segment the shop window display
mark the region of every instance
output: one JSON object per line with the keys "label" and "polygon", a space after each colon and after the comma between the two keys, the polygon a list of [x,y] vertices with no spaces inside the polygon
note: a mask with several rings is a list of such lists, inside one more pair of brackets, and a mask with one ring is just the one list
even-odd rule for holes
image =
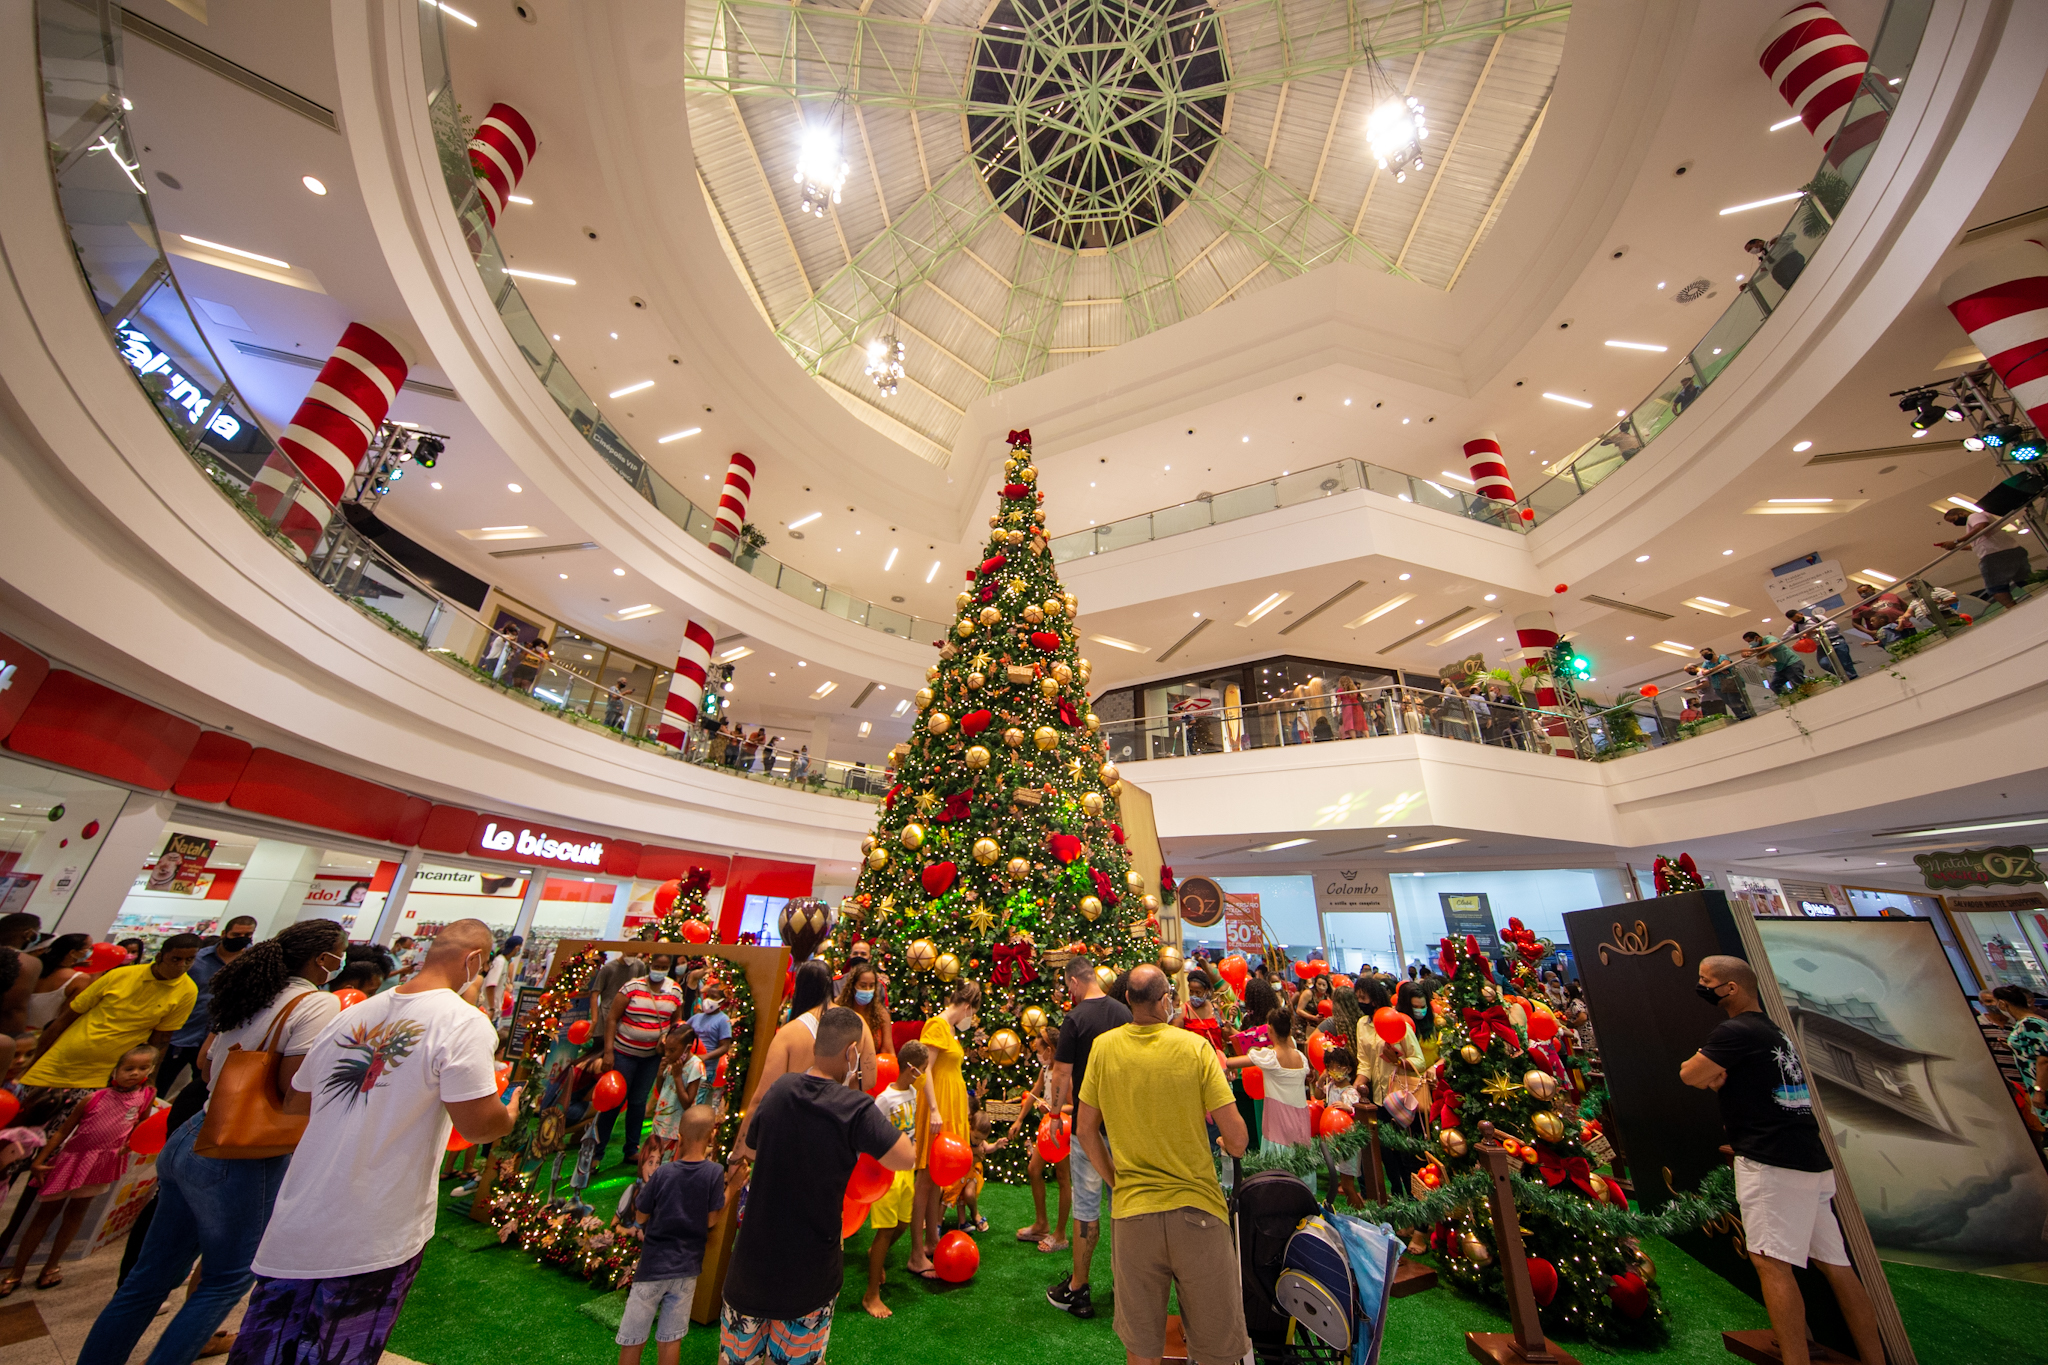
{"label": "shop window display", "polygon": [[7,758],[0,758],[0,914],[27,912],[37,914],[47,928],[60,920],[74,890],[90,865],[115,817],[120,813],[128,794],[121,788]]}

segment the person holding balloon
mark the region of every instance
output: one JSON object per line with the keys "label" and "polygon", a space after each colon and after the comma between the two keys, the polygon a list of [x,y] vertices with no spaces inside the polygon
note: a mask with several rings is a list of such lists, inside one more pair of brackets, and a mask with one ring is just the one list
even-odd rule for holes
{"label": "person holding balloon", "polygon": [[47,1289],[62,1283],[61,1261],[76,1235],[94,1198],[108,1190],[126,1169],[130,1134],[153,1107],[156,1092],[150,1081],[160,1055],[155,1047],[145,1044],[128,1049],[116,1062],[105,1086],[77,1105],[31,1166],[31,1176],[39,1180],[37,1205],[21,1241],[14,1266],[0,1282],[0,1299],[18,1290],[34,1253],[54,1221],[58,1227],[36,1288]]}
{"label": "person holding balloon", "polygon": [[1310,1072],[1308,1060],[1292,1041],[1295,1012],[1283,1004],[1269,1013],[1267,1022],[1271,1045],[1251,1049],[1246,1055],[1226,1060],[1226,1069],[1258,1068],[1262,1076],[1265,1101],[1261,1121],[1261,1151],[1271,1151],[1308,1144],[1313,1137],[1309,1120],[1307,1085]]}
{"label": "person holding balloon", "polygon": [[[935,1114],[946,1134],[965,1144],[970,1133],[970,1105],[963,1072],[966,1051],[960,1036],[975,1027],[981,996],[980,984],[964,978],[955,983],[942,1013],[926,1022],[919,1039],[932,1053],[930,1073],[935,1101]],[[920,1154],[916,1199],[914,1258],[929,1261],[941,1237],[945,1189],[953,1180],[940,1181],[935,1178],[933,1153],[929,1147]],[[915,1272],[933,1279],[935,1272],[927,1270]]]}
{"label": "person holding balloon", "polygon": [[[911,1039],[897,1053],[898,1073],[876,1096],[876,1105],[896,1130],[912,1140],[914,1152],[922,1150],[930,1134],[935,1102],[927,1073],[931,1053],[922,1043]],[[867,1207],[866,1218],[874,1230],[869,1253],[869,1282],[861,1305],[871,1316],[884,1319],[893,1315],[880,1296],[889,1252],[905,1228],[912,1223],[916,1183],[914,1170],[892,1172],[889,1186]],[[910,1261],[918,1260],[918,1248],[913,1244]],[[849,1185],[848,1200],[858,1191]],[[858,1184],[862,1173],[857,1170],[853,1181]],[[906,1268],[919,1273],[914,1263]]]}
{"label": "person holding balloon", "polygon": [[[1066,1250],[1070,1245],[1066,1230],[1070,1211],[1070,1119],[1060,1113],[1052,1101],[1056,1068],[1057,1033],[1048,1028],[1040,1031],[1035,1046],[1041,1070],[1036,1085],[1024,1095],[1010,1136],[1013,1141],[1037,1112],[1038,1136],[1027,1163],[1027,1177],[1034,1198],[1035,1222],[1016,1231],[1017,1241],[1035,1243],[1039,1251],[1050,1253]],[[1057,1184],[1057,1220],[1048,1225],[1046,1206],[1046,1170],[1053,1171]]]}

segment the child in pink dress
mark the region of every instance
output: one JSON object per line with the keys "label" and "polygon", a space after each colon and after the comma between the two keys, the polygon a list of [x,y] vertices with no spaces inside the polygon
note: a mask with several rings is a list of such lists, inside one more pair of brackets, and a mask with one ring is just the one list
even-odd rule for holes
{"label": "child in pink dress", "polygon": [[19,1247],[15,1264],[0,1284],[0,1298],[18,1289],[33,1255],[53,1221],[57,1222],[56,1236],[35,1287],[47,1290],[62,1282],[60,1263],[75,1237],[94,1198],[111,1187],[127,1168],[129,1138],[136,1125],[150,1113],[156,1093],[149,1083],[159,1058],[156,1048],[143,1046],[132,1049],[116,1063],[107,1088],[95,1091],[79,1102],[31,1166],[31,1179],[38,1182],[37,1203]]}

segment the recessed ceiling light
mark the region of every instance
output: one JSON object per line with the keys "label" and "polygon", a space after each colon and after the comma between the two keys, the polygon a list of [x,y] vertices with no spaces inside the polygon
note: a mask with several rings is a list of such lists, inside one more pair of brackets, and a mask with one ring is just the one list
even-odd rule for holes
{"label": "recessed ceiling light", "polygon": [[1723,556],[1731,556],[1736,552],[1732,549],[1725,549],[1721,552]]}
{"label": "recessed ceiling light", "polygon": [[1814,443],[1810,440],[1803,440],[1794,444],[1792,448],[1795,453],[1801,453],[1811,448]]}
{"label": "recessed ceiling light", "polygon": [[2048,823],[2048,819],[2033,818],[1999,822],[1981,823],[1893,832],[1882,836],[1892,838],[1911,838],[1975,832],[2042,825]]}
{"label": "recessed ceiling light", "polygon": [[619,339],[619,335],[616,331],[609,333],[610,339]]}
{"label": "recessed ceiling light", "polygon": [[1774,498],[1765,500],[1770,504],[1781,505],[1829,504],[1835,501],[1831,498]]}
{"label": "recessed ceiling light", "polygon": [[311,175],[302,176],[302,183],[305,188],[317,196],[325,196],[328,192],[326,187],[322,181],[316,177]]}
{"label": "recessed ceiling light", "polygon": [[1422,625],[1426,624],[1426,618],[1416,618],[1416,625]]}
{"label": "recessed ceiling light", "polygon": [[517,195],[507,195],[508,202],[515,204],[526,206],[532,206],[534,202],[531,198]]}
{"label": "recessed ceiling light", "polygon": [[1090,638],[1102,644],[1130,652],[1143,653],[1148,651],[1148,647],[1140,644],[1117,638],[1093,634]]}
{"label": "recessed ceiling light", "polygon": [[616,399],[646,390],[654,386],[655,381],[647,379],[635,383],[609,393],[608,398]]}
{"label": "recessed ceiling light", "polygon": [[1640,563],[1646,562],[1651,558],[1648,554],[1636,556],[1635,562]]}
{"label": "recessed ceiling light", "polygon": [[811,694],[812,699],[817,700],[823,699],[837,688],[838,684],[833,680],[827,680]]}
{"label": "recessed ceiling light", "polygon": [[438,490],[442,489],[443,485],[439,482],[431,482],[429,486],[431,489]]}
{"label": "recessed ceiling light", "polygon": [[652,604],[640,604],[620,609],[620,611],[608,614],[613,620],[624,621],[638,619],[661,613],[663,608]]}
{"label": "recessed ceiling light", "polygon": [[821,518],[823,511],[816,511],[787,524],[787,529],[792,530],[799,529]]}
{"label": "recessed ceiling light", "polygon": [[1773,132],[1779,131],[1785,128],[1802,122],[1802,116],[1796,114],[1791,117],[1770,125],[1768,131]]}
{"label": "recessed ceiling light", "polygon": [[561,573],[557,575],[559,579],[566,580],[569,576],[565,573]]}
{"label": "recessed ceiling light", "polygon": [[578,282],[573,278],[558,276],[506,267],[500,267],[502,273],[515,278],[573,286]]}
{"label": "recessed ceiling light", "polygon": [[1594,405],[1590,402],[1550,392],[1544,392],[1541,396],[1547,399],[1563,403],[1583,409],[1591,409]]}
{"label": "recessed ceiling light", "polygon": [[800,668],[807,667],[807,661],[799,660],[796,666]]}
{"label": "recessed ceiling light", "polygon": [[1412,574],[1404,572],[1398,576],[1399,581],[1407,581],[1411,579]]}
{"label": "recessed ceiling light", "polygon": [[1281,841],[1253,848],[1247,851],[1256,853],[1261,852],[1276,851],[1308,844],[1314,840],[1307,837]]}
{"label": "recessed ceiling light", "polygon": [[1779,851],[1777,847],[1767,847],[1764,851],[1768,853],[1775,853]]}
{"label": "recessed ceiling light", "polygon": [[193,245],[270,265],[287,270],[292,269],[287,262],[246,250],[213,242],[180,233],[182,240]]}
{"label": "recessed ceiling light", "polygon": [[1343,405],[1347,406],[1351,406],[1353,399],[1347,398],[1343,401]]}
{"label": "recessed ceiling light", "polygon": [[[663,436],[658,438],[657,444],[668,444],[701,433],[702,427],[693,427]],[[709,479],[708,473],[704,478]]]}
{"label": "recessed ceiling light", "polygon": [[1658,344],[1609,339],[1604,342],[1605,346],[1613,348],[1662,353],[1668,351],[1668,346]]}
{"label": "recessed ceiling light", "polygon": [[731,662],[749,656],[753,652],[750,647],[740,645],[719,655],[722,662]]}
{"label": "recessed ceiling light", "polygon": [[1659,290],[1663,290],[1666,286],[1667,282],[1660,281],[1656,287]]}
{"label": "recessed ceiling light", "polygon": [[1732,206],[1719,211],[1719,216],[1726,216],[1758,208],[1789,202],[1803,197],[1804,191],[1794,191],[1761,200]]}
{"label": "recessed ceiling light", "polygon": [[1411,419],[1405,416],[1402,420],[1402,424],[1405,425],[1410,424]]}
{"label": "recessed ceiling light", "polygon": [[1271,593],[1235,624],[1241,627],[1247,627],[1255,623],[1287,599],[1292,596],[1292,590],[1281,590]]}
{"label": "recessed ceiling light", "polygon": [[524,492],[522,486],[516,483],[508,483],[507,487],[509,491],[516,494]]}
{"label": "recessed ceiling light", "polygon": [[615,567],[613,571],[615,576],[624,576],[626,572],[622,567]]}
{"label": "recessed ceiling light", "polygon": [[1625,641],[1629,641],[1630,642],[1634,641],[1636,637],[1630,635],[1625,637]]}
{"label": "recessed ceiling light", "polygon": [[884,568],[885,572],[891,570],[897,558],[899,551],[899,547],[892,547],[885,561]]}
{"label": "recessed ceiling light", "polygon": [[1393,598],[1355,619],[1345,624],[1344,629],[1356,629],[1374,620],[1413,599],[1414,593],[1404,593]]}
{"label": "recessed ceiling light", "polygon": [[1490,593],[1485,595],[1484,600],[1490,602],[1491,602],[1497,599],[1497,594]]}
{"label": "recessed ceiling light", "polygon": [[933,581],[940,567],[940,561],[934,561],[927,574],[925,581],[928,585]]}
{"label": "recessed ceiling light", "polygon": [[1392,851],[1398,853],[1409,853],[1453,845],[1466,842],[1464,838],[1446,838],[1433,841],[1411,845]]}
{"label": "recessed ceiling light", "polygon": [[1245,435],[1241,437],[1241,443],[1249,443],[1249,435]]}

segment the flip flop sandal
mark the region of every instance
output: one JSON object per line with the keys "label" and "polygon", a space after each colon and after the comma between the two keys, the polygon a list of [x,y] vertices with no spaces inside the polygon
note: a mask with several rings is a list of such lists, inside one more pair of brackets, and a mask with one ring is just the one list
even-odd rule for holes
{"label": "flip flop sandal", "polygon": [[63,1276],[61,1272],[54,1279],[50,1278],[49,1274],[46,1270],[35,1282],[35,1287],[40,1290],[58,1287],[63,1283]]}
{"label": "flip flop sandal", "polygon": [[1071,1245],[1069,1241],[1063,1240],[1055,1242],[1048,1237],[1037,1242],[1037,1249],[1044,1253],[1055,1253],[1068,1250]]}
{"label": "flip flop sandal", "polygon": [[4,1299],[20,1289],[22,1280],[20,1275],[9,1275],[4,1280],[0,1280],[0,1299]]}
{"label": "flip flop sandal", "polygon": [[1033,1243],[1042,1241],[1048,1234],[1045,1230],[1018,1229],[1015,1239],[1020,1242],[1029,1242]]}

